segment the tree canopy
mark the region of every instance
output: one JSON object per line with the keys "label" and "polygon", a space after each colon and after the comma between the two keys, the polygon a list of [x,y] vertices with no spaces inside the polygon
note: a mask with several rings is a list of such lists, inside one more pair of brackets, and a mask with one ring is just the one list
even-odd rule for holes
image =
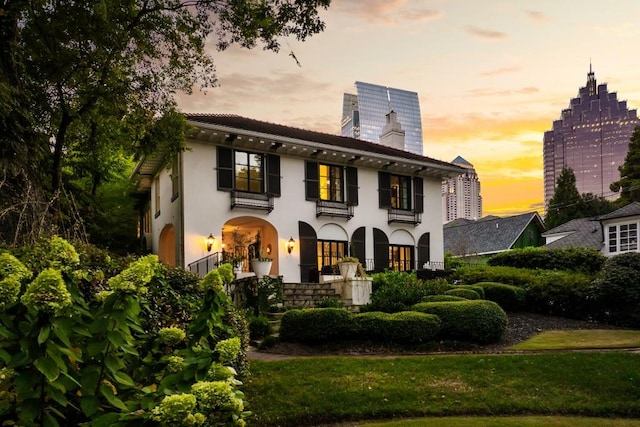
{"label": "tree canopy", "polygon": [[545,217],[545,225],[547,229],[552,229],[573,219],[590,217],[607,213],[616,209],[612,203],[600,196],[589,193],[580,194],[576,185],[576,178],[572,169],[568,167],[564,167],[556,182],[555,192],[547,207],[547,213]]}
{"label": "tree canopy", "polygon": [[[330,0],[261,1],[245,0],[103,0],[88,2],[69,0],[0,0],[0,125],[0,220],[5,224],[0,231],[0,241],[17,244],[54,231],[71,237],[84,229],[77,205],[96,195],[99,185],[122,175],[132,157],[153,150],[158,143],[170,144],[169,153],[179,152],[186,128],[176,111],[174,96],[179,91],[190,93],[194,87],[207,88],[216,85],[214,60],[207,47],[211,44],[222,51],[234,43],[251,49],[262,43],[265,49],[278,52],[282,38],[291,37],[302,40],[325,29],[317,10],[329,7]],[[166,138],[150,138],[151,133],[160,134]],[[163,116],[170,117],[168,126]]]}
{"label": "tree canopy", "polygon": [[620,177],[621,179],[611,184],[610,188],[612,191],[620,193],[619,205],[623,206],[634,201],[640,201],[640,126],[637,126],[631,136],[627,154],[624,163],[619,167]]}

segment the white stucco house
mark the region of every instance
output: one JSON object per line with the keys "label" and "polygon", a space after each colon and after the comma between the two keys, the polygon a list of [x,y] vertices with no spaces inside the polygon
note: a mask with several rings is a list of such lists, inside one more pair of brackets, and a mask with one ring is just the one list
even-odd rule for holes
{"label": "white stucco house", "polygon": [[304,282],[317,280],[318,274],[345,255],[358,257],[367,270],[399,269],[412,270],[427,264],[442,263],[444,258],[441,198],[441,180],[461,174],[464,170],[456,165],[400,150],[404,134],[391,111],[380,144],[264,122],[233,115],[186,114],[192,129],[186,140],[186,148],[172,165],[162,164],[163,152],[142,157],[131,176],[147,203],[141,218],[141,237],[151,251],[167,264],[185,267],[203,275],[222,259],[238,259],[240,268],[247,272],[251,269],[248,260],[260,253],[273,259],[269,274],[282,276],[285,282]]}

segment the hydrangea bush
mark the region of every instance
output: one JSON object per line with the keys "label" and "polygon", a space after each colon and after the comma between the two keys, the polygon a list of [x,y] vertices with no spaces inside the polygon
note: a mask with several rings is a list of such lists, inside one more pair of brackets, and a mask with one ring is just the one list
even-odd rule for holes
{"label": "hydrangea bush", "polygon": [[[161,266],[154,255],[139,258],[107,279],[92,265],[90,274],[80,268],[75,248],[62,238],[54,237],[41,245],[21,251],[26,262],[7,252],[0,254],[0,346],[0,419],[15,421],[16,425],[29,426],[90,425],[98,427],[151,425],[180,426],[241,426],[250,413],[245,410],[244,396],[238,388],[242,384],[235,368],[243,360],[247,339],[228,297],[222,291],[222,285],[232,279],[231,267],[221,268],[199,284],[201,303],[193,306],[196,312],[181,315],[179,326],[162,327],[143,319],[156,318],[149,312],[158,300],[149,290],[168,289],[167,269]],[[97,277],[104,282],[100,287],[83,286]],[[86,289],[94,292],[87,296]]]}

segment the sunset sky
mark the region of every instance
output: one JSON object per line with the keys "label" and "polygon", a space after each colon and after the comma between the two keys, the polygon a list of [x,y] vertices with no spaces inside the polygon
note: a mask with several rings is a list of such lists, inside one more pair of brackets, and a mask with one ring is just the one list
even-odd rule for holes
{"label": "sunset sky", "polygon": [[[255,119],[336,134],[340,133],[343,92],[355,93],[355,80],[414,91],[419,94],[423,125],[424,156],[451,162],[458,154],[474,165],[482,185],[483,215],[509,215],[543,209],[542,154],[543,135],[586,82],[590,61],[599,84],[604,83],[633,109],[640,108],[640,26],[636,25],[640,12],[640,0],[613,0],[606,2],[590,0],[334,0],[329,9],[321,14],[326,23],[326,30],[303,43],[283,39],[281,53],[233,48],[215,55],[219,87],[179,98],[179,106],[185,112],[236,114]],[[300,65],[288,54],[293,51]]]}

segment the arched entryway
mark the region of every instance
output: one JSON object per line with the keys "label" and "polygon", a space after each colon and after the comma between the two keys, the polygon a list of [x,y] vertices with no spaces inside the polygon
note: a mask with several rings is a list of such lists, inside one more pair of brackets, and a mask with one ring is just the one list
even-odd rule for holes
{"label": "arched entryway", "polygon": [[251,259],[258,257],[267,257],[273,259],[269,275],[275,275],[279,274],[279,240],[276,228],[270,223],[260,218],[248,216],[243,216],[230,219],[223,225],[222,231],[223,255],[224,259],[234,264],[243,272],[251,272]]}
{"label": "arched entryway", "polygon": [[170,266],[176,266],[175,239],[175,227],[171,224],[167,224],[163,229],[160,234],[159,239],[159,244],[158,257],[160,261]]}

